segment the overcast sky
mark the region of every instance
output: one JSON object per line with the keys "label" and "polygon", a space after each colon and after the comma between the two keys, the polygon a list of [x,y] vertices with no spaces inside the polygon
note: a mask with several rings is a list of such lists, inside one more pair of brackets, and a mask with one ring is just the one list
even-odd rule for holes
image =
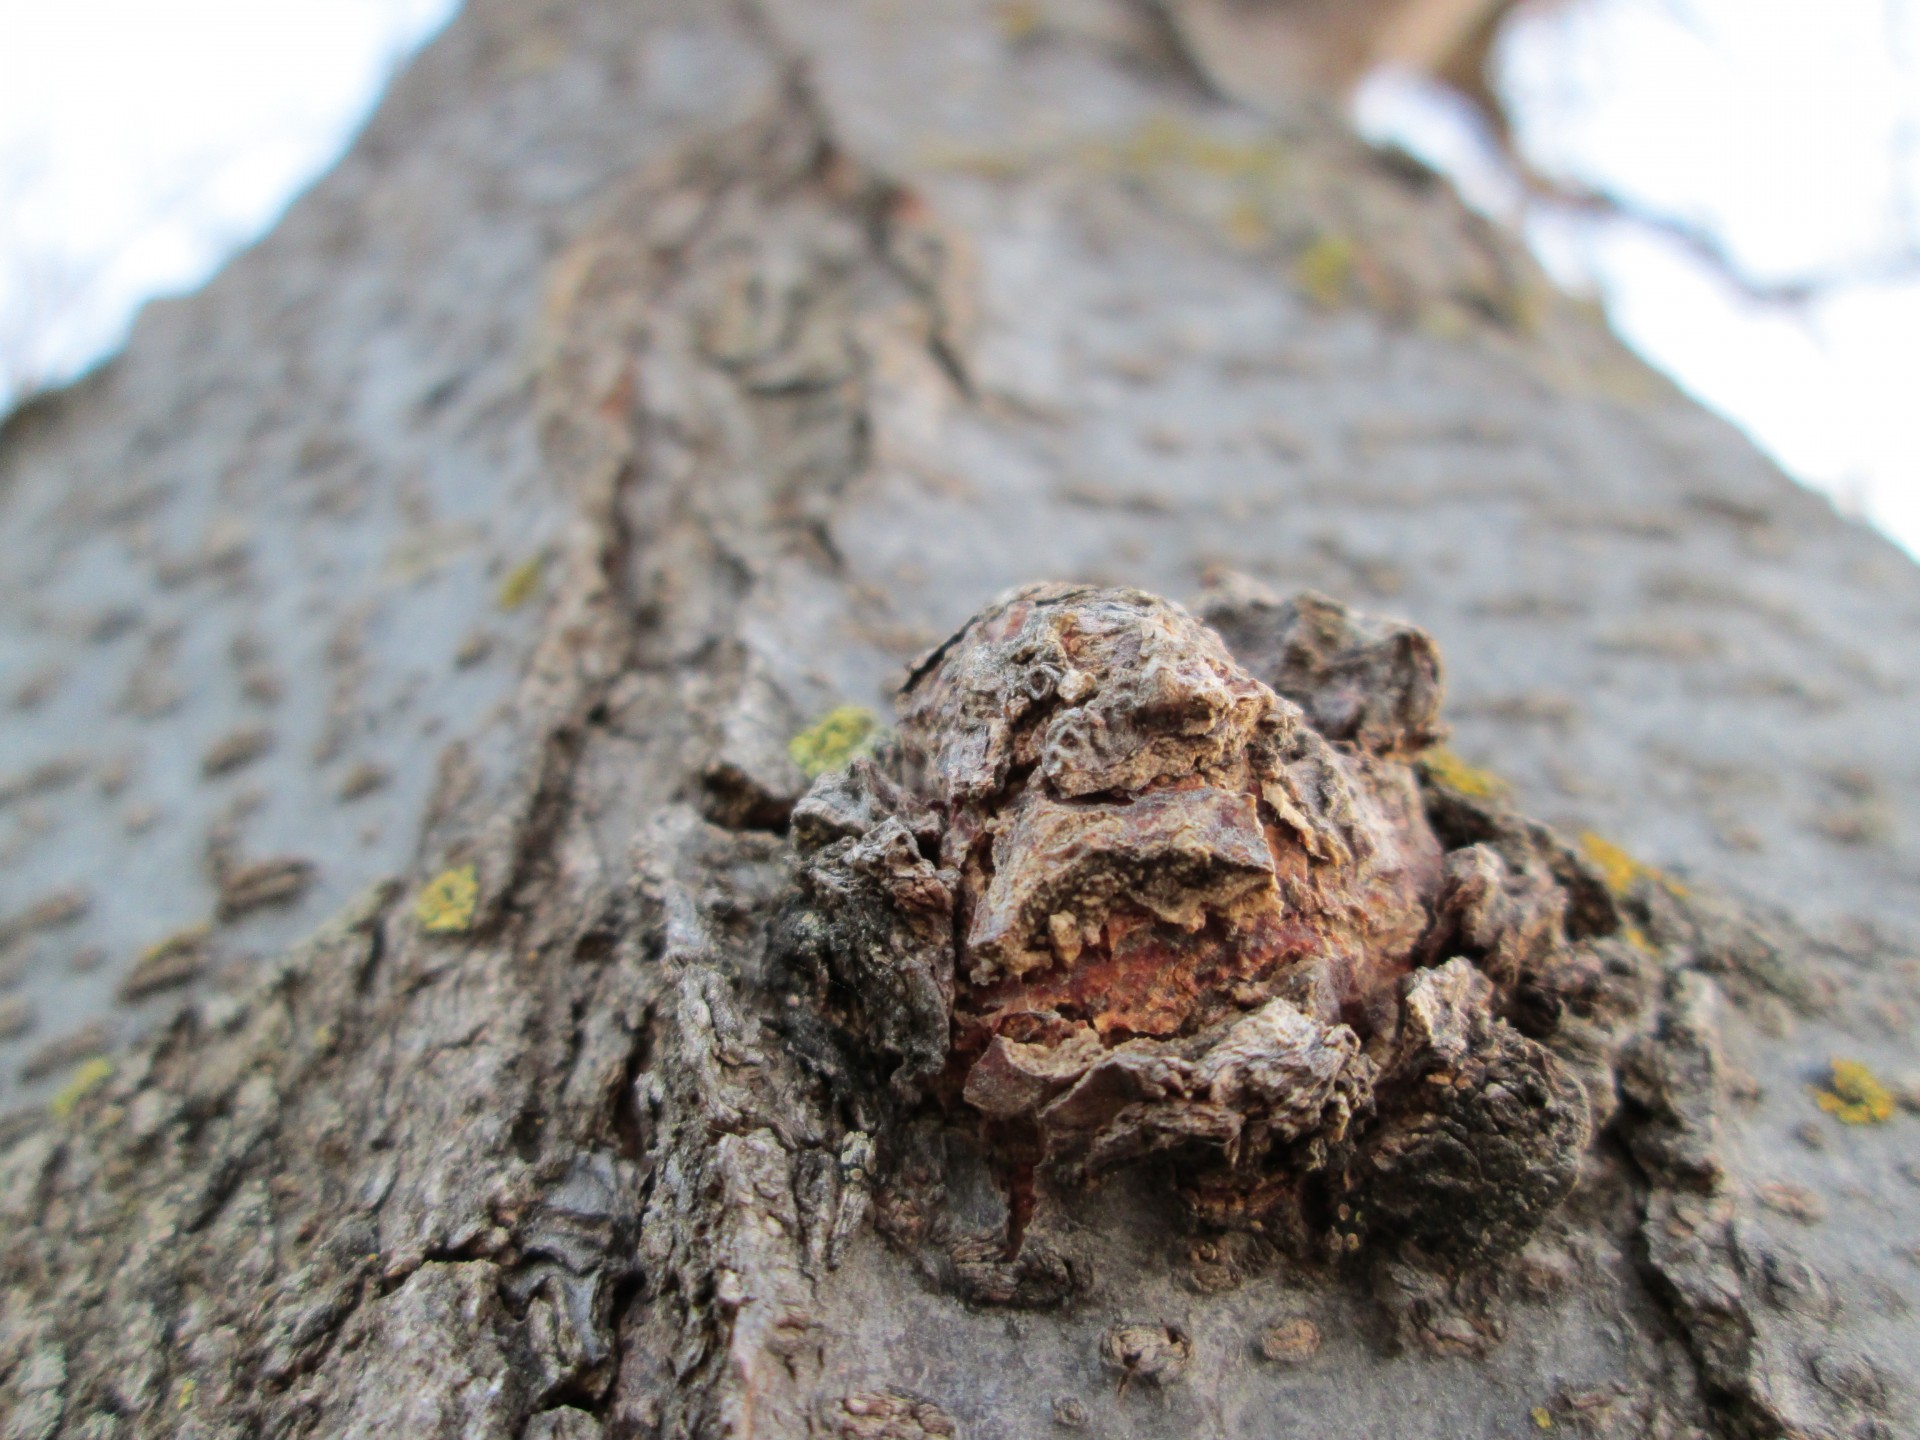
{"label": "overcast sky", "polygon": [[[455,0],[0,0],[0,389],[71,376],[119,343],[141,299],[197,285],[234,247],[254,237],[341,151],[396,63],[449,18]],[[1709,226],[1756,279],[1778,279],[1866,262],[1920,225],[1920,0],[1572,0],[1521,22],[1502,58],[1522,145],[1540,167],[1608,186],[1645,205]],[[1629,225],[1571,225],[1535,218],[1528,237],[1559,279],[1597,290],[1628,343],[1746,430],[1796,475],[1920,549],[1920,279],[1840,289],[1801,309],[1754,305],[1673,244]],[[1362,127],[1429,155],[1489,210],[1516,219],[1515,189],[1458,111],[1405,77],[1382,77],[1359,97]]]}
{"label": "overcast sky", "polygon": [[118,342],[141,299],[198,285],[233,248],[261,234],[294,195],[330,164],[374,103],[395,64],[453,13],[454,0],[0,0],[0,362],[0,393],[24,380],[68,378]]}
{"label": "overcast sky", "polygon": [[[1901,246],[1920,249],[1920,0],[1576,0],[1523,15],[1503,44],[1502,69],[1520,146],[1540,169],[1618,192],[1640,206],[1710,229],[1751,279],[1773,282],[1864,267]],[[1843,509],[1866,514],[1920,554],[1920,267],[1893,283],[1840,286],[1804,308],[1753,303],[1673,242],[1630,224],[1557,223],[1537,218],[1528,230],[1536,251],[1563,283],[1597,290],[1622,337],[1701,400],[1733,419],[1798,478],[1833,493]],[[1517,189],[1455,106],[1404,77],[1380,76],[1360,96],[1362,128],[1429,155],[1492,213],[1515,219]]]}

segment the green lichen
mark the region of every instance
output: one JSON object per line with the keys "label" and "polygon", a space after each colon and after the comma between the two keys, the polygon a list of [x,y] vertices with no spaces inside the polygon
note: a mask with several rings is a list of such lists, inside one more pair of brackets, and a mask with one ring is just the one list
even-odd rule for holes
{"label": "green lichen", "polygon": [[878,719],[871,710],[856,705],[844,705],[835,708],[793,738],[788,745],[788,755],[810,780],[846,763],[857,755],[869,753],[882,734]]}
{"label": "green lichen", "polygon": [[504,612],[512,612],[524,606],[537,593],[545,565],[545,555],[540,554],[523,561],[508,572],[502,581],[497,596],[498,608]]}
{"label": "green lichen", "polygon": [[196,951],[207,942],[211,935],[211,925],[203,921],[183,927],[152,943],[143,950],[138,958],[138,965],[148,966]]}
{"label": "green lichen", "polygon": [[1107,161],[1133,176],[1161,169],[1187,169],[1233,181],[1272,181],[1286,167],[1287,153],[1283,143],[1266,137],[1246,142],[1215,134],[1189,124],[1175,116],[1165,113],[1151,117],[1117,145],[1089,156],[1094,161]]}
{"label": "green lichen", "polygon": [[1294,272],[1296,280],[1314,302],[1324,308],[1335,308],[1346,300],[1355,268],[1355,249],[1351,241],[1340,235],[1323,234],[1304,250],[1295,261]]}
{"label": "green lichen", "polygon": [[49,1100],[49,1110],[56,1118],[63,1119],[69,1117],[81,1100],[105,1083],[114,1072],[114,1063],[106,1056],[95,1056],[82,1063],[66,1083]]}
{"label": "green lichen", "polygon": [[1017,180],[1030,173],[1049,158],[1046,154],[1020,147],[996,148],[964,145],[936,140],[923,142],[916,148],[913,168],[962,174],[994,181]]}
{"label": "green lichen", "polygon": [[1883,1123],[1892,1116],[1894,1109],[1893,1096],[1864,1063],[1835,1057],[1831,1062],[1829,1085],[1823,1089],[1815,1086],[1813,1093],[1817,1106],[1844,1124],[1854,1126]]}
{"label": "green lichen", "polygon": [[415,900],[414,916],[421,929],[429,933],[460,933],[470,928],[476,910],[478,895],[477,871],[474,865],[468,864],[443,871],[423,886]]}
{"label": "green lichen", "polygon": [[1508,783],[1490,771],[1474,766],[1449,749],[1439,746],[1426,752],[1418,761],[1419,768],[1430,782],[1469,799],[1495,801],[1505,799],[1511,791]]}
{"label": "green lichen", "polygon": [[[1018,178],[1042,166],[1067,163],[1095,174],[1142,184],[1189,214],[1197,214],[1221,226],[1229,242],[1248,250],[1270,244],[1277,234],[1292,229],[1289,177],[1295,158],[1285,142],[1269,137],[1243,140],[1212,133],[1170,114],[1159,114],[1123,135],[1062,144],[1041,138],[1004,147],[977,147],[937,141],[920,146],[916,165],[998,179]],[[1007,0],[996,12],[1008,43],[1027,43],[1045,33],[1044,7],[1024,0]]]}

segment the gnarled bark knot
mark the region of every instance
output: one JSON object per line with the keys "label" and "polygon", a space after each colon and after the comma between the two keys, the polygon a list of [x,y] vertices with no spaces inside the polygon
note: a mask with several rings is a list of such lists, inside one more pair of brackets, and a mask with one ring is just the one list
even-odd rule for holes
{"label": "gnarled bark knot", "polygon": [[1477,811],[1419,761],[1442,735],[1440,658],[1430,638],[1407,625],[1364,618],[1317,594],[1281,602],[1238,580],[1211,593],[1202,614],[1135,590],[1038,583],[1003,595],[915,668],[904,688],[896,742],[819,780],[793,813],[804,899],[789,928],[793,949],[817,967],[821,1001],[853,1050],[889,1076],[897,1105],[933,1108],[978,1134],[1016,1189],[1082,1179],[1154,1155],[1198,1218],[1346,1251],[1373,1240],[1460,1259],[1514,1248],[1568,1195],[1594,1127],[1587,1090],[1549,1043],[1564,1011],[1595,1005],[1611,918],[1587,916],[1570,940],[1568,911],[1594,911],[1591,878],[1543,828]]}

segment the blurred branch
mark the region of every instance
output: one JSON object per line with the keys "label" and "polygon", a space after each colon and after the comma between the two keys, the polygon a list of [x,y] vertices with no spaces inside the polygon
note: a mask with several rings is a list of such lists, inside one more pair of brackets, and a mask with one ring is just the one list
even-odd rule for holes
{"label": "blurred branch", "polygon": [[[1599,221],[1624,224],[1670,241],[1744,299],[1760,305],[1798,307],[1839,290],[1895,283],[1920,277],[1920,215],[1916,215],[1912,182],[1911,154],[1920,146],[1920,115],[1912,116],[1894,132],[1890,160],[1897,240],[1881,254],[1784,277],[1758,277],[1738,261],[1722,236],[1709,227],[1651,207],[1607,187],[1545,174],[1520,152],[1506,103],[1497,86],[1495,54],[1502,30],[1521,8],[1536,11],[1565,0],[1488,0],[1475,27],[1462,33],[1452,48],[1434,58],[1427,72],[1465,99],[1485,124],[1489,141],[1518,182],[1526,204]],[[1885,0],[1889,50],[1911,68],[1905,41],[1901,0]],[[1664,0],[1662,8],[1693,34],[1704,38],[1708,29],[1686,0]]]}
{"label": "blurred branch", "polygon": [[1783,278],[1754,276],[1733,256],[1723,239],[1707,226],[1659,211],[1611,190],[1545,175],[1520,155],[1508,136],[1495,136],[1500,151],[1521,184],[1527,203],[1598,220],[1625,224],[1669,240],[1747,300],[1763,305],[1799,306],[1842,289],[1889,284],[1920,277],[1920,243],[1907,242],[1880,255]]}

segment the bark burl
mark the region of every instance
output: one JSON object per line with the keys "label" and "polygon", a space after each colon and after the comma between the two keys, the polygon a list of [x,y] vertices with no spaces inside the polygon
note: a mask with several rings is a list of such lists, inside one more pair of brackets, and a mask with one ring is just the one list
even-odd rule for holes
{"label": "bark burl", "polygon": [[1173,603],[1136,590],[1040,583],[1004,595],[914,669],[904,689],[898,744],[821,780],[795,813],[807,907],[794,923],[851,1044],[892,1072],[892,1092],[979,1133],[1012,1194],[1013,1246],[1047,1188],[1159,1156],[1197,1220],[1347,1252],[1371,1238],[1441,1258],[1489,1257],[1515,1249],[1569,1193],[1593,1128],[1582,1081],[1542,1041],[1595,965],[1565,935],[1566,892],[1545,864],[1514,866],[1485,843],[1448,847],[1430,819],[1415,758],[1439,739],[1440,666],[1433,642],[1412,627],[1368,620],[1312,593],[1282,604],[1241,583],[1218,590],[1208,605],[1216,630]]}

